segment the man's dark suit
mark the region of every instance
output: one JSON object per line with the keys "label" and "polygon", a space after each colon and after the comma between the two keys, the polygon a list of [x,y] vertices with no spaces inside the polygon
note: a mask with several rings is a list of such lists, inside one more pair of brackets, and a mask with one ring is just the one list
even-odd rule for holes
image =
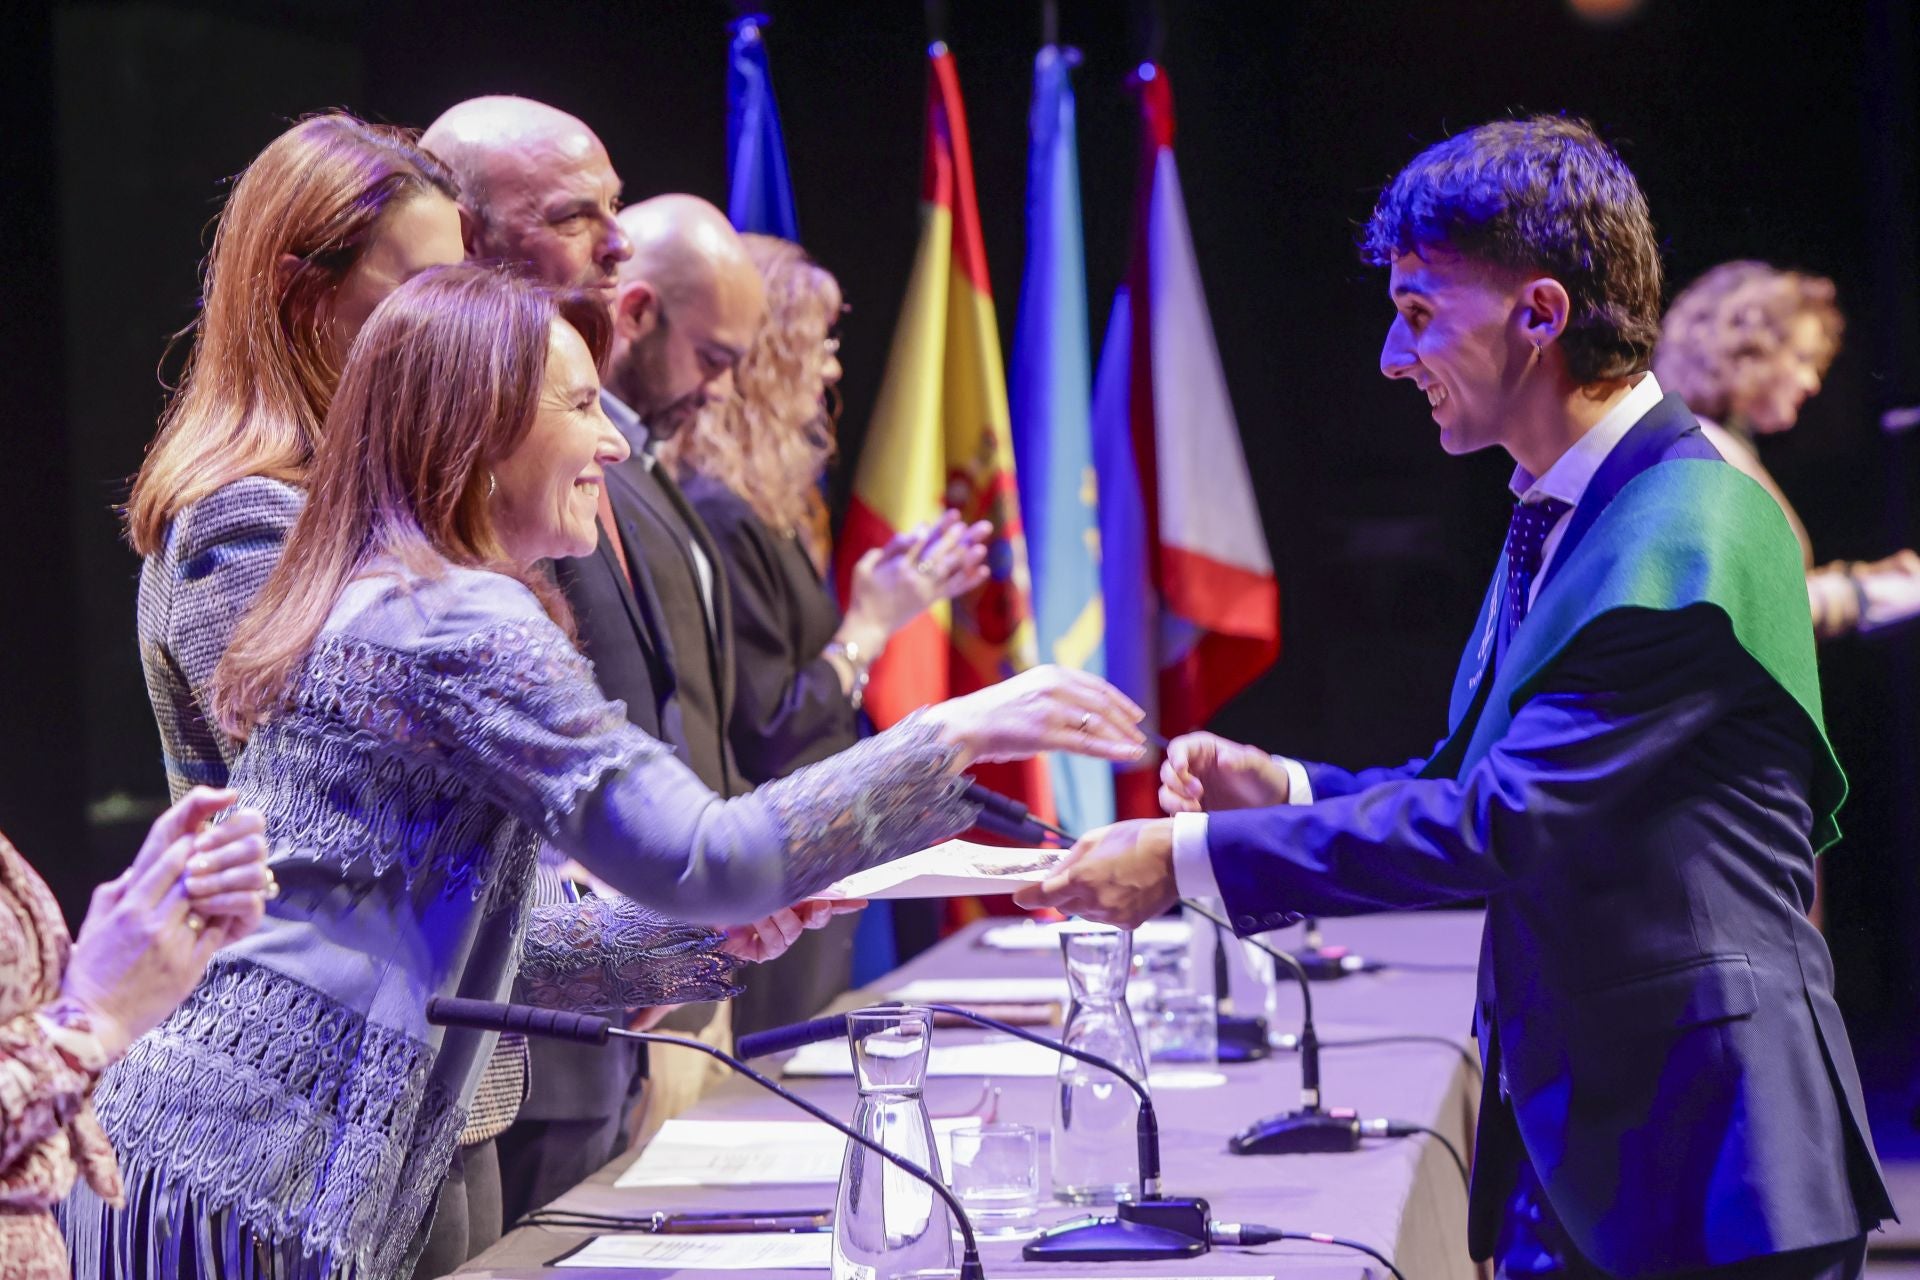
{"label": "man's dark suit", "polygon": [[[591,659],[603,693],[624,703],[631,723],[676,749],[706,785],[725,797],[747,790],[732,759],[725,728],[733,687],[730,605],[718,549],[676,489],[637,454],[607,472],[606,485],[626,568],[603,527],[594,555],[555,562],[555,576],[573,611],[581,650]],[[530,1081],[517,1121],[499,1140],[506,1223],[568,1190],[611,1158],[634,1085],[645,1069],[642,1047],[630,1041],[583,1047],[537,1039],[530,1041]],[[700,545],[710,567],[713,625],[709,627],[689,540]]]}
{"label": "man's dark suit", "polygon": [[[1892,1213],[1868,1136],[1859,1082],[1833,995],[1829,952],[1804,915],[1812,893],[1811,790],[1820,745],[1802,709],[1735,638],[1725,613],[1698,605],[1673,610],[1613,609],[1583,627],[1511,709],[1511,722],[1490,750],[1461,769],[1458,746],[1484,708],[1477,702],[1433,760],[1359,773],[1309,764],[1312,805],[1210,814],[1206,849],[1224,900],[1243,933],[1276,926],[1297,912],[1331,916],[1487,897],[1476,1029],[1487,1065],[1470,1211],[1470,1243],[1476,1258],[1490,1255],[1517,1177],[1534,1178],[1577,1251],[1612,1275],[1638,1277],[1847,1242]],[[1631,430],[1614,452],[1661,443],[1643,463],[1703,455],[1697,431],[1672,397]],[[1575,509],[1585,522],[1634,475],[1615,475]],[[1577,546],[1575,521],[1541,590]]]}

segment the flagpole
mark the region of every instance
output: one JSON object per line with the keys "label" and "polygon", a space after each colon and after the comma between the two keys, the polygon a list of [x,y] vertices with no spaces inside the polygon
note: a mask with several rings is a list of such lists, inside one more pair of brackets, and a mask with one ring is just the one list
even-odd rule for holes
{"label": "flagpole", "polygon": [[1056,0],[1043,0],[1042,9],[1042,46],[1054,46],[1059,44],[1058,4]]}
{"label": "flagpole", "polygon": [[929,44],[944,44],[948,37],[948,0],[925,0],[925,12]]}

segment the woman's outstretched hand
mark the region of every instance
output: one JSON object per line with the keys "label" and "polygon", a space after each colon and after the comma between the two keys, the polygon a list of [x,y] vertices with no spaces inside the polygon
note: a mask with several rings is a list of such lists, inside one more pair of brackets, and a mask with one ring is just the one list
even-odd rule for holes
{"label": "woman's outstretched hand", "polygon": [[1147,737],[1139,727],[1146,713],[1128,697],[1101,677],[1058,666],[1038,666],[982,690],[935,705],[926,712],[964,753],[961,768],[973,763],[1019,760],[1047,751],[1066,751],[1116,762],[1134,762],[1145,755]]}

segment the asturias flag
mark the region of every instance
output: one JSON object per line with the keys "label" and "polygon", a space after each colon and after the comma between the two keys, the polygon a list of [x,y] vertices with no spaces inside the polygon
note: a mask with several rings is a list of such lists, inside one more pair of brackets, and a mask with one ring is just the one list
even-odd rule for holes
{"label": "asturias flag", "polygon": [[[1153,727],[1170,736],[1196,729],[1275,660],[1279,652],[1278,589],[1209,318],[1175,162],[1172,94],[1164,70],[1149,62],[1136,73],[1143,118],[1143,151],[1133,248],[1127,278],[1115,295],[1094,393],[1095,456],[1098,467],[1108,678],[1148,709]],[[1119,810],[1129,817],[1157,813],[1155,767],[1122,770],[1117,777]]]}
{"label": "asturias flag", "polygon": [[[953,506],[968,520],[990,520],[996,528],[988,559],[993,578],[975,592],[934,608],[896,634],[872,669],[865,707],[883,729],[919,707],[992,684],[1035,663],[1036,650],[1024,537],[1013,457],[1005,376],[978,212],[966,123],[954,60],[943,43],[930,48],[920,239],[879,395],[857,469],[853,497],[836,553],[841,597],[846,599],[851,569],[865,551]],[[976,769],[982,783],[1019,798],[1044,819],[1054,815],[1044,760]]]}
{"label": "asturias flag", "polygon": [[764,14],[751,14],[733,23],[727,86],[727,140],[730,188],[727,213],[736,230],[772,235],[798,242],[798,229],[779,116],[774,97],[763,29],[770,21]]}
{"label": "asturias flag", "polygon": [[[1089,337],[1074,99],[1069,72],[1079,61],[1078,51],[1049,45],[1037,54],[1030,124],[1026,264],[1009,371],[1012,424],[1030,561],[1039,652],[1045,660],[1100,674],[1106,672],[1096,482],[1092,458]],[[1112,771],[1103,761],[1058,753],[1051,758],[1051,781],[1062,826],[1077,834],[1111,822],[1114,816]]]}

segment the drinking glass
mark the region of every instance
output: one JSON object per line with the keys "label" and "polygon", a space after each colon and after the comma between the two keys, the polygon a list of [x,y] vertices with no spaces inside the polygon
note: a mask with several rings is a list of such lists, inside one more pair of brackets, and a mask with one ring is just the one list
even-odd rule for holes
{"label": "drinking glass", "polygon": [[952,1168],[951,1185],[980,1236],[1014,1234],[1034,1218],[1039,1198],[1038,1137],[1033,1127],[1014,1123],[984,1123],[957,1130],[951,1135]]}

